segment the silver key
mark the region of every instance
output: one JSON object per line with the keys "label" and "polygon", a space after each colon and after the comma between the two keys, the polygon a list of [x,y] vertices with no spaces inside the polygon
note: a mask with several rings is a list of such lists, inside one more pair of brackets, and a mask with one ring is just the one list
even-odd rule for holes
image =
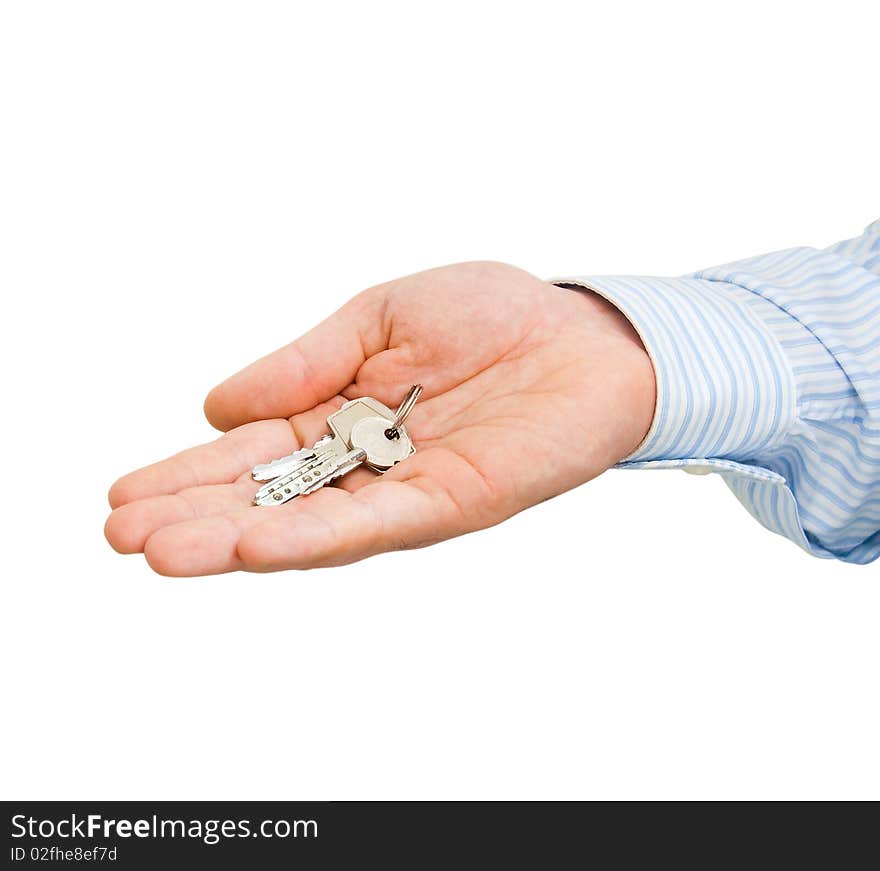
{"label": "silver key", "polygon": [[313,449],[305,449],[270,463],[255,467],[251,475],[258,480],[263,480],[262,476],[273,472],[278,473],[255,494],[254,504],[259,505],[283,504],[293,498],[310,493],[355,468],[367,458],[366,452],[352,445],[351,434],[353,428],[361,419],[370,418],[382,420],[386,429],[395,421],[394,413],[381,403],[369,397],[348,401],[339,410],[328,417],[327,422],[332,434],[324,437],[317,442]]}

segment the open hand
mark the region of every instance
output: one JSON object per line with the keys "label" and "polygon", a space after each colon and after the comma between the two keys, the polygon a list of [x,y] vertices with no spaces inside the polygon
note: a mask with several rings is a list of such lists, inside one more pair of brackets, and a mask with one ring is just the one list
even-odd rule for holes
{"label": "open hand", "polygon": [[[266,571],[344,564],[387,550],[419,547],[495,524],[528,507],[591,479],[633,451],[650,427],[656,390],[651,364],[634,330],[618,311],[596,295],[555,287],[507,264],[476,262],[439,268],[377,286],[360,294],[303,337],[246,368],[211,391],[204,406],[208,419],[224,436],[122,477],[110,490],[111,513],[104,532],[114,548],[123,553],[143,552],[152,568],[163,575],[191,576],[239,570]],[[369,394],[393,408],[416,382],[426,388],[406,424],[418,452],[382,476],[361,468],[315,493],[276,507],[254,508],[250,467],[314,442],[327,431],[326,417],[348,399]]]}

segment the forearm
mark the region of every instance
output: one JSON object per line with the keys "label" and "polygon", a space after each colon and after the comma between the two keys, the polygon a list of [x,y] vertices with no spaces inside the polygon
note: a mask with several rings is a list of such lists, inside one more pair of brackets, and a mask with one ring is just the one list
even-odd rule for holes
{"label": "forearm", "polygon": [[719,472],[743,504],[765,526],[788,537],[812,553],[865,563],[880,555],[880,278],[880,223],[874,223],[863,236],[823,251],[807,248],[793,249],[702,271],[680,279],[600,276],[569,280],[565,284],[590,288],[610,300],[626,315],[640,335],[653,362],[657,381],[657,404],[651,428],[641,445],[620,465],[632,468],[680,468]]}

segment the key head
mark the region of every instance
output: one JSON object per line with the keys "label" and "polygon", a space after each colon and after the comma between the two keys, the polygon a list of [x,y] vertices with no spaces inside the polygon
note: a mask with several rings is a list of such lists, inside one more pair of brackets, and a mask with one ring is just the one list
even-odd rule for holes
{"label": "key head", "polygon": [[394,419],[394,412],[385,405],[371,397],[363,397],[346,402],[342,407],[327,418],[327,423],[334,435],[347,445],[352,447],[351,434],[354,426],[362,419],[369,417],[379,417],[387,420],[386,427],[390,426]]}
{"label": "key head", "polygon": [[397,438],[388,435],[390,423],[386,416],[373,416],[360,419],[353,425],[351,433],[351,443],[353,448],[361,448],[366,454],[366,464],[377,471],[385,471],[414,453],[415,448],[405,427],[401,426],[396,430]]}

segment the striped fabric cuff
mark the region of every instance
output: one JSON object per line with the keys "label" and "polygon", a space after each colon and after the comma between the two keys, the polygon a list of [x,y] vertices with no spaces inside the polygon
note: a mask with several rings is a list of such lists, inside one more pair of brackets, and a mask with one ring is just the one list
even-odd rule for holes
{"label": "striped fabric cuff", "polygon": [[555,280],[556,284],[592,290],[613,303],[629,320],[641,338],[653,364],[657,383],[657,402],[652,425],[642,444],[622,464],[667,460],[722,459],[748,464],[751,458],[782,442],[796,418],[796,388],[792,371],[778,340],[762,321],[762,316],[778,314],[774,306],[735,284],[702,279],[592,276]]}

